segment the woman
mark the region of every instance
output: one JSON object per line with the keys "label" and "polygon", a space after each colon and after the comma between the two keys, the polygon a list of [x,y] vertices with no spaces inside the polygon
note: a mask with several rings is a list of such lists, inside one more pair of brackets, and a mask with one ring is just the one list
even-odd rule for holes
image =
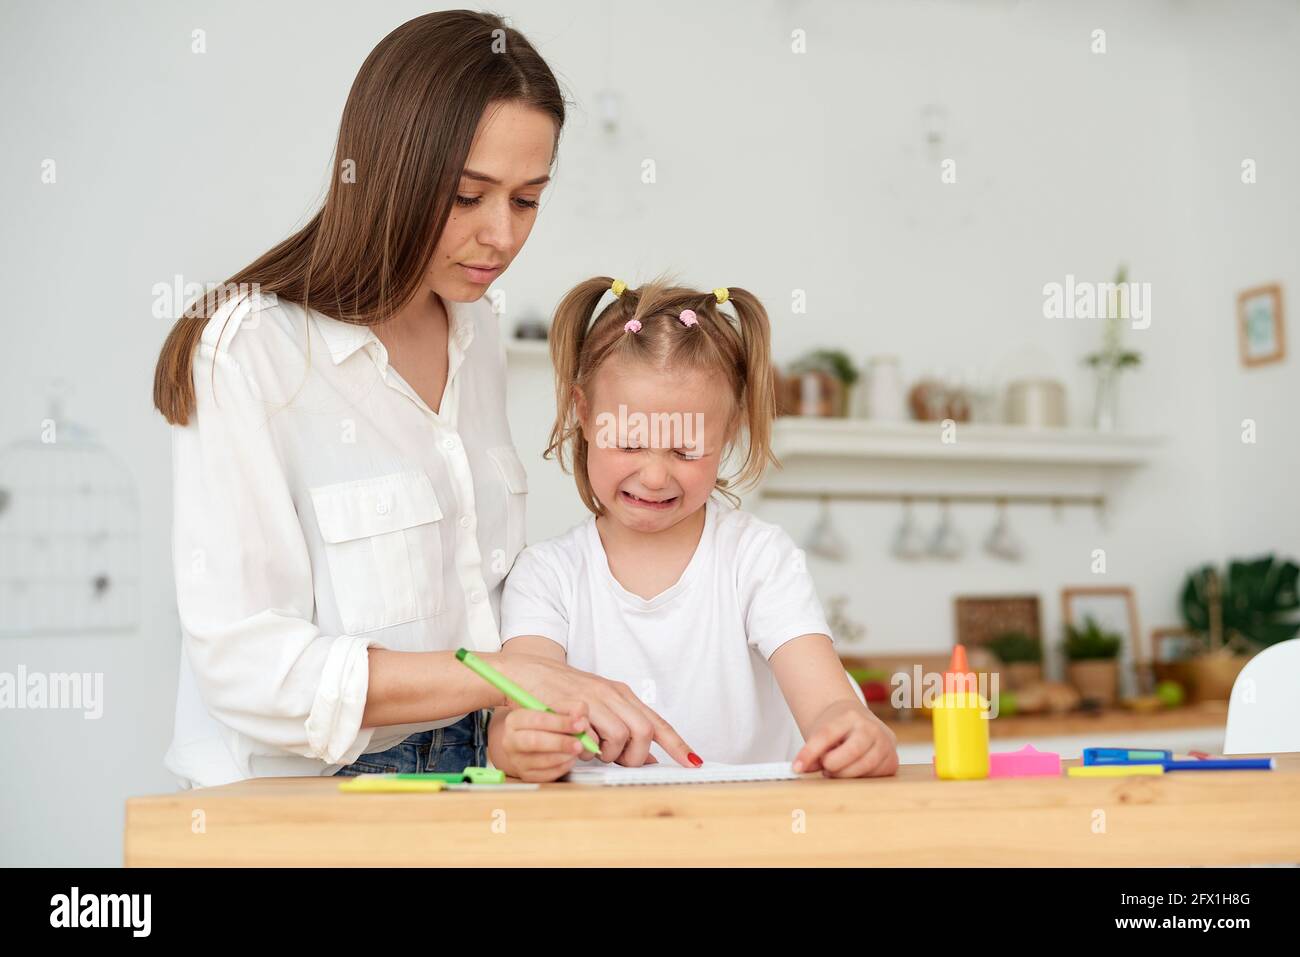
{"label": "woman", "polygon": [[501,695],[453,659],[457,646],[473,648],[510,678],[568,714],[511,712],[510,721],[548,735],[588,724],[601,738],[602,760],[640,764],[654,739],[684,765],[690,748],[626,687],[536,656],[501,653],[496,621],[502,581],[524,543],[525,473],[513,447],[505,409],[503,353],[485,291],[517,255],[529,235],[553,162],[566,107],[553,73],[524,37],[493,15],[453,10],[415,18],[384,38],[363,63],[344,107],[328,199],[306,226],[229,279],[223,289],[254,289],[229,298],[212,291],[171,330],[157,365],[153,401],[173,428],[175,585],[184,640],[174,740],[165,762],[186,787],[219,784],[254,776],[438,770],[485,764],[486,709],[507,704]]}

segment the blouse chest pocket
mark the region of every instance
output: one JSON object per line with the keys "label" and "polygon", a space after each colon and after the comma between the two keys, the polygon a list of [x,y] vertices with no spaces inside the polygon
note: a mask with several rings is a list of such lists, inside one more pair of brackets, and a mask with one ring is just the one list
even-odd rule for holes
{"label": "blouse chest pocket", "polygon": [[493,551],[493,570],[505,574],[512,566],[515,558],[524,547],[526,536],[526,502],[528,487],[526,470],[512,445],[489,447],[486,451],[497,467],[505,488],[505,549],[499,563],[495,547]]}
{"label": "blouse chest pocket", "polygon": [[354,635],[438,614],[443,610],[441,511],[432,483],[423,471],[415,470],[311,488],[311,495],[326,554],[336,602],[345,634]]}

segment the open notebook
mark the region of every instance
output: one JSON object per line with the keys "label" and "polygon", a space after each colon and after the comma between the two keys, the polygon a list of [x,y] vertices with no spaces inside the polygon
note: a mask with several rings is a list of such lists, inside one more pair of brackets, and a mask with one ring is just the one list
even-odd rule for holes
{"label": "open notebook", "polygon": [[571,783],[613,786],[628,785],[688,784],[731,782],[789,780],[800,778],[789,762],[743,764],[733,765],[710,762],[699,768],[687,768],[670,764],[661,764],[630,768],[617,765],[577,766],[563,780]]}

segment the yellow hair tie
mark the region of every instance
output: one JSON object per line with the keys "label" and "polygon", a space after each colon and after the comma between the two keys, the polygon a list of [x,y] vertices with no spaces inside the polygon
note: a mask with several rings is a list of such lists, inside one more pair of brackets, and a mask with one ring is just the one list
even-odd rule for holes
{"label": "yellow hair tie", "polygon": [[612,283],[611,289],[615,297],[621,297],[622,293],[626,290],[627,286],[624,281],[615,279]]}
{"label": "yellow hair tie", "polygon": [[725,303],[729,298],[729,290],[724,287],[720,287],[713,290],[715,296],[719,305]]}

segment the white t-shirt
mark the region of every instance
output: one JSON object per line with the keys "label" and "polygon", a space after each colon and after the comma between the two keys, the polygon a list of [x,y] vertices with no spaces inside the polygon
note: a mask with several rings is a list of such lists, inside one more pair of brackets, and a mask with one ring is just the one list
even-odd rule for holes
{"label": "white t-shirt", "polygon": [[[662,715],[706,762],[742,763],[792,760],[802,746],[802,736],[767,661],[784,642],[808,634],[831,635],[801,552],[783,530],[714,497],[707,501],[704,527],[697,550],[677,582],[648,601],[626,590],[612,574],[592,516],[557,538],[528,547],[519,555],[507,579],[501,602],[502,641],[525,635],[545,636],[565,647],[569,666],[627,683],[644,702]],[[675,763],[655,744],[650,752],[663,763]]]}

